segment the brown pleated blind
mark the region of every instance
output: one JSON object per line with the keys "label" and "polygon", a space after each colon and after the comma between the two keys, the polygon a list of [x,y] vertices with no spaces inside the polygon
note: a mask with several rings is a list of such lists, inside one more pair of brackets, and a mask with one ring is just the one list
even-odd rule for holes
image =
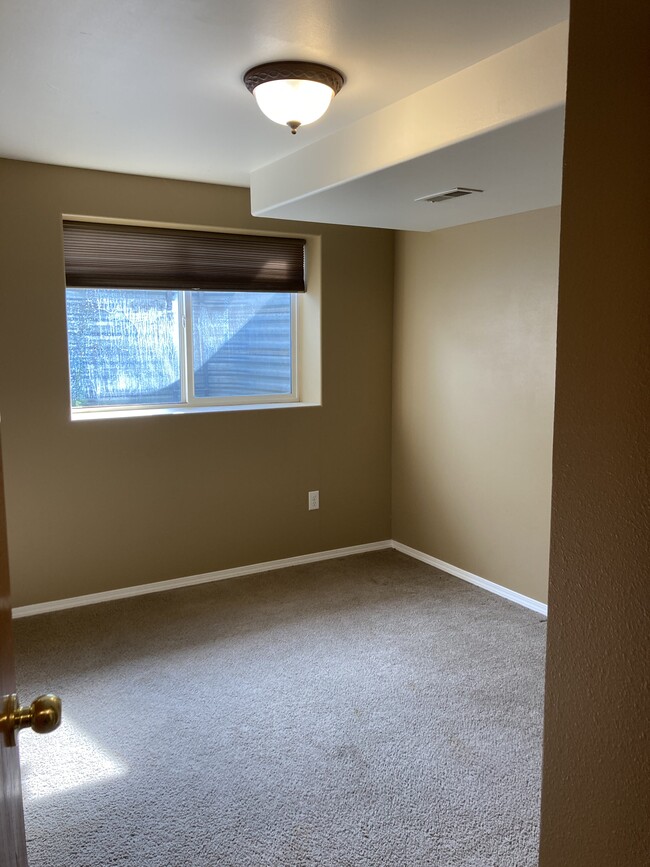
{"label": "brown pleated blind", "polygon": [[304,239],[195,231],[71,221],[64,221],[63,225],[67,287],[91,288],[166,289],[216,291],[283,292],[304,292]]}

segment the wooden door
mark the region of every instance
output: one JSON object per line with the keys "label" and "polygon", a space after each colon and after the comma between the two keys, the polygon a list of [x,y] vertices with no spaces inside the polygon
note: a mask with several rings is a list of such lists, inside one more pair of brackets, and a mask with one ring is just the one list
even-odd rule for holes
{"label": "wooden door", "polygon": [[[10,746],[0,732],[0,867],[27,867],[27,859],[18,749],[17,745]],[[15,693],[16,689],[15,681],[12,634],[5,504],[1,448],[0,444],[0,701],[0,714],[4,703],[4,697]]]}

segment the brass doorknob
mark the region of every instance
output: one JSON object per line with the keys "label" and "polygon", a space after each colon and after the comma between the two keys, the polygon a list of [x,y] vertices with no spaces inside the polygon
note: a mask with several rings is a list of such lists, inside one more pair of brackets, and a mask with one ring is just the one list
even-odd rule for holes
{"label": "brass doorknob", "polygon": [[49,694],[38,696],[29,707],[20,707],[16,693],[4,697],[2,714],[0,714],[0,732],[4,734],[5,743],[9,746],[15,745],[15,733],[23,728],[30,727],[37,733],[44,734],[52,732],[59,726],[61,721],[62,707],[61,699],[55,695]]}

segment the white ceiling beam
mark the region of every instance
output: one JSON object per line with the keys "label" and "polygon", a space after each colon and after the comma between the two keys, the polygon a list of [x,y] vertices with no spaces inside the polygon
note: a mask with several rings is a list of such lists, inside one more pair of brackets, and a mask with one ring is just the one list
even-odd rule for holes
{"label": "white ceiling beam", "polygon": [[[356,122],[352,125],[251,173],[251,211],[256,216],[282,217],[283,206],[291,205],[291,217],[296,218],[296,203],[323,192],[453,146],[498,129],[544,113],[550,114],[565,102],[568,31],[568,22],[562,22]],[[306,212],[304,219],[318,219]]]}

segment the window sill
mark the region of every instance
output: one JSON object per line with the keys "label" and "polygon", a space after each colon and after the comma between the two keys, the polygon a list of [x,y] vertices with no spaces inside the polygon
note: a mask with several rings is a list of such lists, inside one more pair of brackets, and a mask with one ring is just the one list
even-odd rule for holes
{"label": "window sill", "polygon": [[102,409],[71,413],[71,421],[75,422],[84,421],[133,418],[156,416],[187,415],[258,410],[269,410],[286,409],[302,407],[317,407],[321,404],[296,401],[287,402],[199,406],[187,406],[161,407],[130,409]]}

